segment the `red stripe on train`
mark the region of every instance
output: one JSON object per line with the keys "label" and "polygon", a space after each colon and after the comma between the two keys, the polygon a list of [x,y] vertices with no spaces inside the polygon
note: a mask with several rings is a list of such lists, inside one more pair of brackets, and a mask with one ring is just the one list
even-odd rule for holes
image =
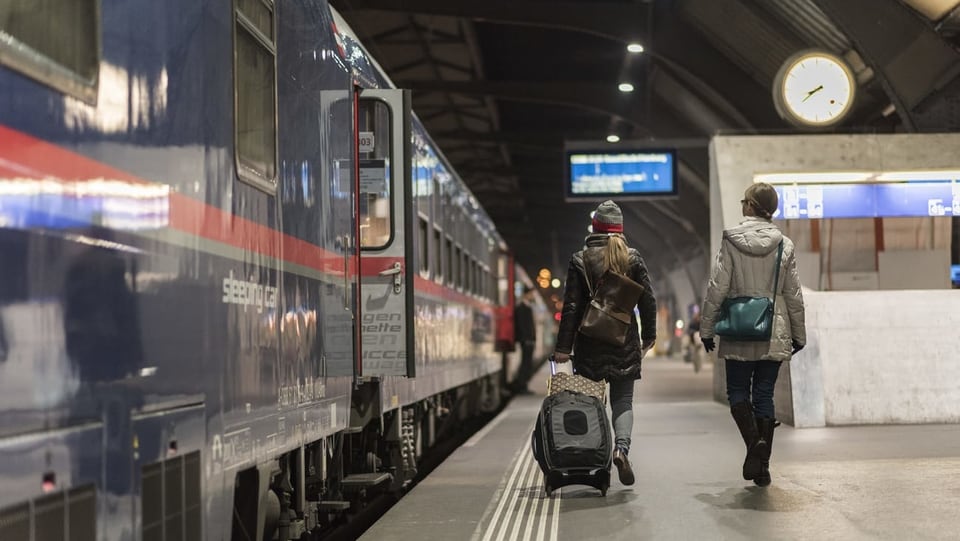
{"label": "red stripe on train", "polygon": [[[169,227],[190,234],[277,259],[297,264],[327,273],[344,274],[344,258],[307,242],[175,192],[169,195]],[[102,163],[0,125],[0,171],[12,177],[37,179],[52,178],[67,184],[99,179],[114,180],[140,185],[159,184],[132,175]]]}
{"label": "red stripe on train", "polygon": [[[185,233],[283,261],[293,263],[325,273],[343,275],[345,266],[344,257],[307,242],[176,192],[170,192],[169,197],[169,227]],[[21,132],[0,125],[0,174],[10,178],[51,179],[64,184],[87,182],[94,179],[117,180],[139,185],[155,185],[160,183],[149,181]],[[415,281],[416,288],[434,296],[482,309],[493,307],[488,303],[418,276]],[[370,277],[390,268],[397,262],[404,263],[400,257],[377,257],[363,256],[361,264],[362,276]],[[354,273],[353,261],[350,257],[348,269]]]}

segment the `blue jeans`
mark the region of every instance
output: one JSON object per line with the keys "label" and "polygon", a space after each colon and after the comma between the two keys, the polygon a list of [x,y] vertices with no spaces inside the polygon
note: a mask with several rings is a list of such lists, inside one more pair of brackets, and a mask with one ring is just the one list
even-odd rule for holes
{"label": "blue jeans", "polygon": [[726,370],[727,394],[730,405],[745,401],[752,403],[755,417],[775,419],[775,413],[773,400],[775,384],[778,376],[781,361],[748,361],[726,360],[725,366]]}
{"label": "blue jeans", "polygon": [[631,379],[610,381],[610,401],[613,418],[613,425],[615,437],[615,447],[621,449],[624,455],[628,454],[630,449],[633,420],[632,406],[635,380]]}

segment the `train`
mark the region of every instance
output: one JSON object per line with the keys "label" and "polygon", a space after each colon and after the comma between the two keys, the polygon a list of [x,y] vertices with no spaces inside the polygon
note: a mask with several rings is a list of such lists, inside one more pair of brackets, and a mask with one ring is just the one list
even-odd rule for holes
{"label": "train", "polygon": [[[396,88],[336,11],[325,0],[52,0],[10,2],[0,15],[0,406],[0,539],[71,540],[320,540],[379,494],[401,494],[417,476],[423,457],[465,422],[501,408],[515,367],[512,316],[518,290],[532,285],[489,217],[411,110],[410,91]],[[535,311],[540,331],[535,357],[545,358],[554,332],[553,312],[538,298]]]}

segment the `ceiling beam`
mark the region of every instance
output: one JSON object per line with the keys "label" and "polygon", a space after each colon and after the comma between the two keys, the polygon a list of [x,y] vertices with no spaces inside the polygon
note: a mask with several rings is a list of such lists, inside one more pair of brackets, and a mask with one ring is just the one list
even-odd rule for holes
{"label": "ceiling beam", "polygon": [[336,8],[342,12],[367,10],[409,13],[467,18],[475,21],[551,28],[591,34],[624,42],[641,41],[643,37],[641,29],[646,29],[649,16],[649,8],[646,4],[631,2],[592,1],[588,3],[563,1],[551,2],[519,2],[512,0],[485,0],[481,2],[470,2],[468,7],[462,2],[447,0],[342,0],[333,2]]}
{"label": "ceiling beam", "polygon": [[[664,66],[686,85],[695,80],[700,82],[692,90],[704,96],[713,107],[725,112],[731,107],[745,116],[753,128],[759,129],[784,128],[785,124],[776,112],[770,89],[760,84],[738,65],[720,52],[697,30],[683,19],[673,8],[658,9],[650,48]],[[703,89],[714,89],[709,93]]]}
{"label": "ceiling beam", "polygon": [[913,110],[929,96],[943,88],[960,74],[960,54],[940,37],[932,27],[898,0],[812,0],[848,36],[866,62],[874,71],[894,105],[905,126],[910,131],[927,128],[918,124]]}
{"label": "ceiling beam", "polygon": [[486,95],[507,100],[559,105],[591,111],[603,115],[614,116],[637,127],[652,137],[653,134],[647,125],[649,121],[643,113],[641,100],[617,90],[615,83],[526,81],[451,81],[429,80],[399,80],[396,85],[416,91],[436,91],[469,95]]}

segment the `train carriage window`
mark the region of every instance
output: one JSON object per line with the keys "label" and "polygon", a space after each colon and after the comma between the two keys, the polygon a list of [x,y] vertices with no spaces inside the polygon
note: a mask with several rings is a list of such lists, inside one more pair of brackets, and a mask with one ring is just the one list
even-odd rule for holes
{"label": "train carriage window", "polygon": [[418,240],[419,244],[419,267],[418,269],[421,274],[426,276],[429,275],[429,243],[430,239],[429,230],[429,225],[426,219],[420,216],[419,221],[419,236]]}
{"label": "train carriage window", "polygon": [[241,179],[271,192],[276,190],[277,134],[276,89],[276,48],[272,0],[238,0],[235,27],[235,140],[238,174]]}
{"label": "train carriage window", "polygon": [[462,259],[461,261],[462,254],[460,246],[455,246],[454,267],[453,272],[455,279],[455,285],[458,289],[463,287]]}
{"label": "train carriage window", "polygon": [[274,38],[273,8],[273,0],[237,0],[237,5],[239,10],[246,19],[251,23],[266,37],[272,39]]}
{"label": "train carriage window", "polygon": [[476,265],[475,260],[471,257],[469,261],[469,265],[468,270],[469,275],[468,278],[470,286],[470,292],[474,294],[476,293]]}
{"label": "train carriage window", "polygon": [[478,264],[475,258],[471,258],[471,290],[474,295],[479,295],[479,280],[478,273],[479,269]]}
{"label": "train carriage window", "polygon": [[71,95],[89,103],[96,103],[100,57],[100,32],[99,0],[0,0],[0,64],[10,67],[57,90]]}
{"label": "train carriage window", "polygon": [[441,283],[444,277],[443,262],[443,252],[442,248],[443,242],[441,230],[434,228],[434,279]]}
{"label": "train carriage window", "polygon": [[465,254],[464,262],[465,266],[465,290],[469,293],[474,293],[473,259],[469,254]]}
{"label": "train carriage window", "polygon": [[489,299],[490,277],[489,269],[485,268],[485,267],[481,269],[481,297],[485,299]]}
{"label": "train carriage window", "polygon": [[452,238],[449,236],[446,237],[446,246],[445,250],[446,254],[446,262],[445,273],[448,285],[454,286],[456,273],[455,268],[455,256]]}

